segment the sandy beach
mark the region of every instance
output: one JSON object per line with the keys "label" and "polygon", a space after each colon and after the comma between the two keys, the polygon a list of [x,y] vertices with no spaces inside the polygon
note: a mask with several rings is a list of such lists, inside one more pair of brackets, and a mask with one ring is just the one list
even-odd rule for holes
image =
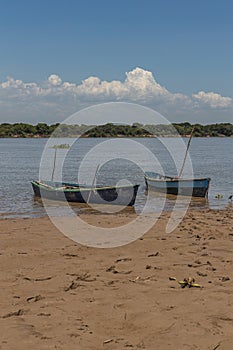
{"label": "sandy beach", "polygon": [[[232,207],[221,211],[204,210],[200,211],[189,211],[180,225],[173,233],[165,234],[165,226],[169,213],[163,214],[156,225],[140,239],[125,246],[109,249],[101,249],[82,246],[70,240],[57,230],[48,218],[28,219],[1,219],[0,224],[0,259],[1,263],[0,318],[0,349],[22,350],[29,349],[105,350],[138,349],[154,350],[159,349],[186,349],[229,350],[233,348],[233,214]],[[85,214],[82,219],[108,227],[121,224],[129,219],[130,214],[112,215],[89,215]],[[180,283],[168,277],[176,277],[179,281],[191,276],[201,287],[181,288]]]}

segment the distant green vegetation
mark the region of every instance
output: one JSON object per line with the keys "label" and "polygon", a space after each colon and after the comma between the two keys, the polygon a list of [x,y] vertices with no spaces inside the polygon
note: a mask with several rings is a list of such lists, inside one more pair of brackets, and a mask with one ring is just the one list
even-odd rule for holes
{"label": "distant green vegetation", "polygon": [[70,147],[70,145],[68,144],[60,144],[58,145],[56,144],[51,147],[52,148],[56,150],[59,149],[69,149]]}
{"label": "distant green vegetation", "polygon": [[44,123],[39,123],[36,125],[27,124],[23,123],[17,123],[13,124],[5,123],[0,125],[0,137],[49,137],[59,124],[52,125],[50,126]]}
{"label": "distant green vegetation", "polygon": [[151,133],[146,129],[144,129],[142,125],[137,124],[129,125],[118,125],[110,123],[107,124],[93,127],[84,134],[84,136],[91,137],[146,137],[150,136]]}
{"label": "distant green vegetation", "polygon": [[55,137],[76,137],[82,135],[82,137],[141,137],[162,136],[176,136],[174,129],[182,136],[185,136],[190,134],[193,127],[195,127],[194,136],[197,137],[216,137],[218,136],[233,137],[233,124],[229,123],[223,123],[206,125],[196,124],[193,125],[187,122],[185,123],[176,123],[168,125],[143,125],[135,122],[133,125],[119,125],[110,123],[98,126],[76,125],[57,124],[49,125],[45,123],[38,123],[37,125],[33,125],[22,123],[9,124],[9,123],[0,124],[0,138],[16,137],[48,137],[52,135]]}
{"label": "distant green vegetation", "polygon": [[228,137],[233,136],[233,124],[229,123],[225,123],[213,124],[206,125],[196,124],[192,125],[188,123],[181,123],[179,124],[173,124],[174,126],[177,130],[182,136],[190,133],[193,127],[195,128],[194,131],[194,136],[197,137],[201,137],[212,136],[210,137],[224,136]]}

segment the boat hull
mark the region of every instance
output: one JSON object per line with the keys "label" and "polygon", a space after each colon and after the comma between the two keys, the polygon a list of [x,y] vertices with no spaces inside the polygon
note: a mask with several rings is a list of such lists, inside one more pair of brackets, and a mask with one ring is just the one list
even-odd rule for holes
{"label": "boat hull", "polygon": [[204,198],[208,196],[208,192],[210,183],[210,178],[194,179],[180,179],[165,177],[159,174],[150,172],[145,174],[145,181],[148,189],[151,190],[168,194],[175,195],[198,197]]}
{"label": "boat hull", "polygon": [[135,202],[139,186],[140,185],[136,185],[113,187],[97,187],[93,188],[81,186],[77,184],[63,183],[53,183],[53,185],[47,183],[43,183],[36,181],[31,182],[35,196],[40,197],[51,200],[72,202],[79,203],[110,204],[126,206],[133,206]]}

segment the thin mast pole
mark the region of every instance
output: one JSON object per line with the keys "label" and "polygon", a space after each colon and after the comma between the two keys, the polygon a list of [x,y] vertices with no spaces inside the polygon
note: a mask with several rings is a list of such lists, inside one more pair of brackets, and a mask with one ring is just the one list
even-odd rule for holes
{"label": "thin mast pole", "polygon": [[97,174],[99,169],[100,164],[98,164],[96,169],[92,184],[91,189],[89,193],[88,198],[86,203],[88,204],[90,199],[91,194],[93,190],[96,179]]}
{"label": "thin mast pole", "polygon": [[52,179],[51,179],[53,182],[54,178],[55,168],[56,162],[57,148],[56,146],[55,148],[54,159],[53,168],[52,175]]}
{"label": "thin mast pole", "polygon": [[194,131],[195,128],[193,128],[191,132],[187,146],[185,155],[181,169],[179,173],[178,178],[180,178],[183,172],[185,164],[187,158],[188,152],[191,142],[191,141]]}

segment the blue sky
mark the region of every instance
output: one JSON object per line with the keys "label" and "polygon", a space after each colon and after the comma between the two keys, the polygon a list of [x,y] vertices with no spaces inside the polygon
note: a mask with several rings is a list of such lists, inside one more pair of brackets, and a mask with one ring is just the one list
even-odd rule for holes
{"label": "blue sky", "polygon": [[[198,0],[194,1],[174,0],[138,0],[60,1],[49,0],[33,1],[0,0],[0,83],[5,84],[0,89],[0,122],[28,121],[35,122],[40,119],[49,122],[58,121],[84,106],[108,101],[121,100],[140,103],[156,109],[174,121],[188,120],[201,122],[232,121],[232,101],[220,98],[233,98],[233,0]],[[99,77],[100,83],[94,82],[99,86],[103,82],[119,81],[124,84],[126,77],[125,73],[135,72],[137,67],[142,70],[132,75],[133,79],[116,92],[116,87],[110,86],[111,94],[101,88],[99,93],[93,97],[93,90],[83,91],[82,81],[91,77]],[[180,100],[166,109],[164,89],[163,93],[164,100],[159,100],[157,85],[153,88],[151,78],[170,93],[170,99]],[[48,78],[55,74],[63,82],[57,83],[53,79],[52,90],[48,90]],[[66,88],[63,95],[62,85],[65,81],[75,86],[69,96]],[[47,89],[43,94],[30,87],[22,84],[33,83],[40,89]],[[136,85],[140,89],[139,98],[132,98]],[[185,96],[184,107],[181,100],[176,94]],[[131,90],[126,94],[121,92],[126,88]],[[190,99],[188,107],[186,97]],[[9,84],[8,77],[13,77]],[[75,94],[75,101],[70,97]]]}

